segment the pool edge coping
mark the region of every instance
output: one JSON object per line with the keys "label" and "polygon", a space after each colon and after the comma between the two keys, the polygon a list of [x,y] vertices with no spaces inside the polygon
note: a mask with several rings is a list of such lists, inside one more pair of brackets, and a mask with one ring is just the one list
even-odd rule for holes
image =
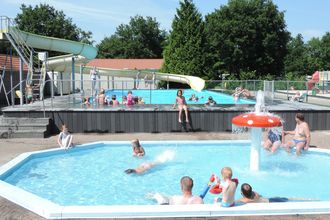
{"label": "pool edge coping", "polygon": [[[221,207],[217,204],[163,206],[157,205],[101,206],[62,206],[12,185],[0,180],[0,196],[43,217],[48,219],[75,218],[140,218],[163,217],[203,217],[226,216],[278,215],[314,214],[330,214],[330,201],[304,202],[274,203],[268,203],[248,204],[227,208]],[[42,153],[63,151],[63,149],[57,148],[23,153],[7,163],[0,167],[0,176],[10,169],[16,166],[35,154]],[[76,146],[80,148],[91,147],[97,144],[104,144],[109,143],[116,144],[131,143],[128,141],[98,141]],[[249,143],[249,140],[202,140],[198,142],[217,143],[224,143],[228,142],[243,143]],[[316,152],[320,152],[330,154],[330,150],[313,148],[309,151]],[[159,143],[159,141],[141,141],[141,143]],[[180,143],[194,143],[197,141],[184,140]],[[168,143],[176,143],[179,141],[165,141]],[[152,207],[152,211],[142,211],[145,210],[151,210]]]}

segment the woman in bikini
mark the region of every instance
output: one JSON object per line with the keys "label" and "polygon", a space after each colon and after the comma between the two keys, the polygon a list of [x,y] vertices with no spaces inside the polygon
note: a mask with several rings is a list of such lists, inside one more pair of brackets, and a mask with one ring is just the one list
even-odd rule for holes
{"label": "woman in bikini", "polygon": [[304,115],[301,113],[297,113],[295,117],[296,122],[296,126],[295,130],[291,131],[284,131],[284,135],[289,134],[294,135],[292,140],[288,142],[283,146],[289,151],[290,147],[296,147],[296,154],[300,156],[302,149],[307,150],[309,149],[311,138],[309,126],[305,121],[304,119]]}
{"label": "woman in bikini", "polygon": [[183,92],[180,88],[177,92],[177,95],[175,103],[173,106],[174,109],[177,103],[178,104],[179,114],[178,120],[180,124],[181,122],[182,124],[182,118],[181,120],[182,114],[183,109],[185,112],[185,118],[187,123],[189,123],[188,114],[188,109],[186,101],[184,95],[183,97]]}

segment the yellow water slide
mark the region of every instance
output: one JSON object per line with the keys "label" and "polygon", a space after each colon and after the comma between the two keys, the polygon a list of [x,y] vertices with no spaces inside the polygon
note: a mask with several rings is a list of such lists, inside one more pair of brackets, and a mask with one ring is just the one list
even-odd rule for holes
{"label": "yellow water slide", "polygon": [[[76,42],[68,40],[44,36],[33,34],[27,32],[16,30],[20,32],[25,42],[32,47],[45,50],[56,51],[60,52],[69,53],[68,55],[61,56],[49,58],[48,66],[49,70],[61,72],[66,73],[70,73],[72,69],[72,57],[74,57],[76,65],[85,64],[90,60],[95,58],[97,54],[97,49],[91,45],[85,44],[80,42]],[[187,84],[193,89],[199,91],[203,89],[205,85],[205,81],[201,78],[192,76],[157,72],[155,73],[151,73],[147,71],[141,71],[138,78],[161,80],[182,83]],[[98,68],[97,66],[98,74],[108,76],[121,77],[136,78],[138,72],[131,70],[118,70],[106,68]],[[83,68],[84,74],[89,74],[91,67],[87,66]]]}

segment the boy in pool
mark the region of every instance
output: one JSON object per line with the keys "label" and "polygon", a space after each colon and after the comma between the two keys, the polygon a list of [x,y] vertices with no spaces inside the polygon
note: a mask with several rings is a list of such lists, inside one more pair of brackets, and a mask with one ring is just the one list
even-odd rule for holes
{"label": "boy in pool", "polygon": [[135,139],[131,141],[132,146],[133,150],[133,156],[141,157],[145,155],[145,153],[144,148],[140,145],[139,140],[140,139]]}
{"label": "boy in pool", "polygon": [[[223,196],[221,202],[221,206],[224,207],[231,207],[235,205],[234,199],[235,197],[235,192],[237,187],[237,183],[232,180],[232,169],[229,167],[223,167],[221,171],[223,182],[221,182],[220,187],[222,188],[222,192]],[[220,199],[216,198],[215,202],[219,202],[217,201]]]}

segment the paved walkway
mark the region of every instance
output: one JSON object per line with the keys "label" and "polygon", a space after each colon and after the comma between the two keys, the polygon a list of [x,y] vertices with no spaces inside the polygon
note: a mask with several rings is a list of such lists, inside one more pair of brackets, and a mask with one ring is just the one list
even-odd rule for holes
{"label": "paved walkway", "polygon": [[[138,137],[141,140],[222,140],[226,140],[230,139],[234,140],[241,139],[249,139],[249,134],[240,134],[240,135],[229,133],[195,132],[197,133],[168,133],[152,134],[146,133],[124,134],[74,134],[74,142],[78,144],[106,140],[104,141],[119,140],[130,140]],[[57,147],[57,136],[53,136],[45,139],[0,139],[0,165],[6,163],[20,154],[24,152],[46,149]],[[5,199],[0,197],[0,220],[14,220],[18,219],[31,220],[40,220],[45,219]],[[251,219],[263,220],[288,219],[286,220],[299,219],[314,219],[323,220],[330,219],[330,214],[328,215],[306,215],[284,216],[256,216],[234,217],[223,217],[218,219],[227,219],[231,220],[240,219],[253,220]],[[311,145],[315,147],[330,149],[330,131],[316,131],[312,133],[312,140]],[[193,219],[217,219],[214,217],[212,218],[190,218]],[[185,219],[190,219],[188,218],[180,218],[180,220]]]}

